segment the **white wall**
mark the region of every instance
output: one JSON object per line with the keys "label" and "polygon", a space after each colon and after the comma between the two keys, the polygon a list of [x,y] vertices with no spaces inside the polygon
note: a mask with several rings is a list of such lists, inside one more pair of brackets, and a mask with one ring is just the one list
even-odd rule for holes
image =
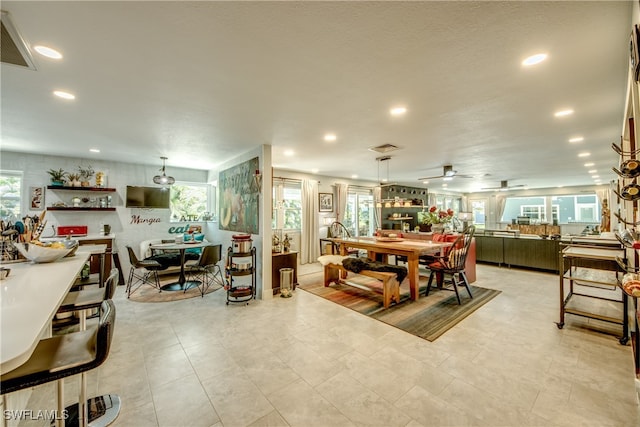
{"label": "white wall", "polygon": [[[170,238],[169,228],[174,227],[185,227],[188,223],[169,223],[170,210],[166,209],[126,209],[124,201],[127,185],[154,186],[152,178],[159,173],[161,162],[154,166],[127,163],[100,161],[93,159],[37,155],[2,151],[0,161],[0,168],[5,171],[21,171],[23,175],[22,199],[23,203],[23,214],[38,215],[43,211],[29,211],[28,197],[29,187],[36,186],[45,186],[50,184],[50,178],[46,170],[62,168],[67,171],[75,171],[80,164],[91,164],[96,171],[104,171],[107,176],[106,187],[116,188],[116,193],[109,193],[113,197],[112,205],[116,208],[116,212],[54,211],[47,211],[45,218],[48,226],[42,236],[50,236],[54,232],[51,226],[68,225],[87,225],[89,235],[100,235],[100,224],[111,224],[112,234],[116,234],[115,247],[119,254],[125,276],[130,266],[125,245],[131,245],[139,256],[139,242],[153,238]],[[208,171],[169,167],[165,170],[178,181],[193,182],[207,182]],[[49,206],[55,201],[61,200],[68,203],[76,193],[46,190],[45,199],[45,206]],[[146,222],[136,223],[132,220],[132,215],[138,215],[143,220],[159,220],[151,224]],[[212,241],[213,236],[207,235],[207,240]]]}

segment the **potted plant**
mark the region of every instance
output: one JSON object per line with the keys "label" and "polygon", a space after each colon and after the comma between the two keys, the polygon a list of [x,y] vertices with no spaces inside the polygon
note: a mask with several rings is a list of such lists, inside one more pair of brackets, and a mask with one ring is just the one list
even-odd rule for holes
{"label": "potted plant", "polygon": [[51,179],[51,185],[56,186],[63,186],[65,177],[67,176],[67,172],[66,172],[61,168],[57,170],[53,169],[50,169],[50,170],[46,172],[50,175]]}
{"label": "potted plant", "polygon": [[76,187],[80,187],[81,185],[80,178],[80,174],[78,173],[69,173],[67,176],[67,178],[71,186]]}
{"label": "potted plant", "polygon": [[453,219],[454,213],[453,209],[444,210],[440,210],[435,206],[431,206],[428,211],[424,214],[422,222],[420,225],[420,231],[430,231],[442,233],[444,230],[445,225],[449,223]]}
{"label": "potted plant", "polygon": [[84,166],[80,165],[79,167],[78,165],[78,171],[81,184],[82,187],[89,187],[90,185],[90,179],[94,176],[95,172],[93,169],[91,165]]}

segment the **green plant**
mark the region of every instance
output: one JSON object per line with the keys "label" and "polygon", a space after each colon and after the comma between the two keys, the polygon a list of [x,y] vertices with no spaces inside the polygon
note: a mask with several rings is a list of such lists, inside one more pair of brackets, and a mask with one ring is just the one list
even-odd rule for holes
{"label": "green plant", "polygon": [[46,172],[51,176],[51,180],[54,181],[63,181],[67,174],[62,168],[61,168],[57,170],[53,169],[50,169],[50,170]]}
{"label": "green plant", "polygon": [[71,181],[76,181],[80,180],[80,174],[78,173],[69,173],[67,176],[68,180]]}
{"label": "green plant", "polygon": [[84,166],[80,165],[78,168],[79,177],[81,181],[87,181],[93,177],[95,173],[95,172],[91,165]]}

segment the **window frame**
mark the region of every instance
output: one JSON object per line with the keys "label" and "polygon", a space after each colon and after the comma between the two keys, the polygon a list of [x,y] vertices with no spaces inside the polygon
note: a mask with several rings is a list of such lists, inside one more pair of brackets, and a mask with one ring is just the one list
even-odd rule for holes
{"label": "window frame", "polygon": [[211,213],[212,221],[215,217],[216,207],[215,197],[217,192],[217,188],[214,184],[205,182],[176,181],[169,189],[170,193],[170,216],[169,223],[176,223],[188,221],[204,222],[202,218],[202,212],[196,220],[182,219],[175,219],[173,216],[173,199],[171,192],[175,186],[190,187],[204,187],[206,190],[205,212]]}

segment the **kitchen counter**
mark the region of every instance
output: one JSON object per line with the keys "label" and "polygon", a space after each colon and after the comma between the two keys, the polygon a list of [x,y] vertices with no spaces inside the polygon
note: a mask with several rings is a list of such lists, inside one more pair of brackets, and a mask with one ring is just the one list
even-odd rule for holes
{"label": "kitchen counter", "polygon": [[50,263],[35,264],[28,262],[16,263],[9,266],[11,271],[8,277],[0,282],[0,368],[2,372],[7,372],[16,368],[28,360],[40,339],[48,330],[50,322],[91,253],[78,248],[75,256],[66,258]]}

